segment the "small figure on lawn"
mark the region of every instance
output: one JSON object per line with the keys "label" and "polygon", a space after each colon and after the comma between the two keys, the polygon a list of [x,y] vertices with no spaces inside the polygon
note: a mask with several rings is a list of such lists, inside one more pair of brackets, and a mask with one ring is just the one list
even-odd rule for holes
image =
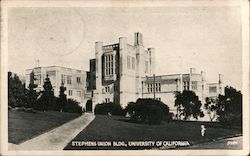
{"label": "small figure on lawn", "polygon": [[113,115],[109,112],[108,111],[108,116],[112,116]]}
{"label": "small figure on lawn", "polygon": [[205,133],[206,129],[204,125],[201,125],[201,136],[204,137],[205,135]]}

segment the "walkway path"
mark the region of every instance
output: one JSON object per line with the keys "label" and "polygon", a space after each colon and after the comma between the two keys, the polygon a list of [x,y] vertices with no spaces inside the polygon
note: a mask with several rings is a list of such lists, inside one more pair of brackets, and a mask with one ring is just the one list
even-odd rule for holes
{"label": "walkway path", "polygon": [[26,141],[18,145],[13,144],[9,144],[9,150],[61,150],[80,132],[96,117],[91,113],[85,113],[85,114],[67,123],[63,124],[63,125],[43,134],[40,135],[32,139]]}

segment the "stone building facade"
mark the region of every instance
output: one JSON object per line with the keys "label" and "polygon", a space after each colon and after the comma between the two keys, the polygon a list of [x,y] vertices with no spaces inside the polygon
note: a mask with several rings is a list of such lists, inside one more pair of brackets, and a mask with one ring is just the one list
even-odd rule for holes
{"label": "stone building facade", "polygon": [[85,101],[84,100],[86,81],[86,72],[81,70],[74,69],[56,66],[49,66],[47,67],[36,67],[32,69],[27,69],[26,72],[26,87],[27,89],[29,85],[31,80],[31,74],[33,71],[34,75],[34,83],[38,85],[35,89],[38,93],[39,92],[43,90],[43,84],[47,74],[49,76],[54,91],[54,95],[58,97],[59,95],[60,87],[63,81],[65,87],[67,89],[65,93],[67,96],[67,98],[70,98],[75,100],[79,102],[83,105]]}
{"label": "stone building facade", "polygon": [[101,42],[95,42],[95,59],[90,60],[90,70],[87,75],[87,90],[84,98],[91,100],[93,104],[92,111],[97,103],[113,102],[119,104],[124,108],[126,107],[129,102],[134,101],[134,102],[139,98],[154,98],[160,100],[169,106],[171,112],[176,113],[176,108],[174,105],[175,95],[176,91],[190,90],[194,91],[201,101],[204,103],[206,97],[212,97],[216,96],[224,90],[221,75],[218,82],[209,84],[206,82],[205,73],[204,71],[198,72],[192,67],[188,73],[181,74],[165,75],[154,76],[155,62],[155,48],[146,48],[143,44],[143,37],[141,33],[137,32],[134,35],[134,44],[132,45],[128,43],[127,38],[123,37],[119,38],[119,42],[111,45],[105,45]]}
{"label": "stone building facade", "polygon": [[55,66],[45,67],[38,67],[26,70],[26,88],[30,84],[30,73],[33,71],[36,79],[35,82],[38,86],[35,90],[41,91],[47,73],[51,81],[54,91],[55,96],[59,96],[59,89],[62,81],[67,89],[66,94],[68,98],[72,98],[78,101],[88,111],[93,111],[97,103],[104,103],[113,102],[121,105],[124,109],[129,102],[134,102],[139,98],[154,98],[161,101],[169,106],[172,113],[176,114],[178,109],[174,106],[175,100],[175,94],[177,91],[181,92],[185,90],[189,90],[194,91],[204,105],[206,96],[216,98],[219,94],[223,94],[224,88],[223,79],[222,75],[220,75],[217,83],[207,83],[205,73],[204,71],[197,72],[194,68],[190,68],[190,72],[167,75],[159,75],[155,76],[155,48],[146,48],[143,43],[143,35],[137,31],[134,35],[134,41],[133,45],[128,42],[126,37],[120,37],[117,43],[105,45],[101,42],[95,42],[95,58],[89,61],[90,70],[86,72],[85,71]]}
{"label": "stone building facade", "polygon": [[[101,42],[95,42],[95,58],[90,63],[90,69],[94,69],[93,66],[95,66],[95,70],[90,70],[88,79],[87,80],[87,92],[86,98],[93,100],[93,109],[96,103],[113,102],[119,104],[124,108],[129,101],[136,101],[140,97],[142,90],[142,83],[143,77],[147,76],[151,76],[154,72],[155,62],[155,52],[154,48],[145,49],[143,42],[142,34],[138,32],[134,34],[134,44],[132,45],[128,43],[126,37],[120,37],[118,43],[109,45],[105,45]],[[94,76],[95,74],[95,80],[93,81]],[[90,86],[96,86],[93,88]]]}

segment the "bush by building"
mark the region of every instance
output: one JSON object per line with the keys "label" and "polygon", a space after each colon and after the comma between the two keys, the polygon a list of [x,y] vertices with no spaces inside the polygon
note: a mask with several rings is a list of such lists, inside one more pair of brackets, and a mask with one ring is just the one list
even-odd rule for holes
{"label": "bush by building", "polygon": [[115,104],[115,103],[110,102],[108,103],[104,103],[98,104],[95,106],[94,113],[96,114],[109,115],[107,114],[117,115],[121,115],[121,116],[125,115],[124,111],[120,105],[119,104]]}
{"label": "bush by building", "polygon": [[78,104],[80,103],[72,99],[67,99],[66,103],[64,107],[63,112],[67,112],[72,113],[82,114],[82,109],[80,105]]}
{"label": "bush by building", "polygon": [[171,114],[169,112],[169,107],[165,104],[160,101],[152,99],[138,99],[135,103],[131,101],[125,109],[126,112],[130,114],[131,118],[129,119],[133,122],[150,124],[160,124],[163,120],[169,122],[172,118]]}
{"label": "bush by building", "polygon": [[216,102],[216,106],[215,110],[218,115],[218,121],[224,125],[227,126],[242,126],[242,96],[241,92],[236,90],[235,88],[227,86],[226,88],[225,86],[225,95],[219,95],[219,96]]}

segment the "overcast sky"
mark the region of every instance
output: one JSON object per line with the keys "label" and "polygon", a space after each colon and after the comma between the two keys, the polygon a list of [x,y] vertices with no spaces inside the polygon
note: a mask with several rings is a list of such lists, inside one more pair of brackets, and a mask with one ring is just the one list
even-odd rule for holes
{"label": "overcast sky", "polygon": [[241,90],[242,61],[241,40],[241,25],[240,8],[234,7],[174,7],[152,8],[146,8],[15,8],[9,9],[8,16],[8,67],[10,71],[24,75],[26,69],[35,67],[35,60],[39,59],[41,66],[57,65],[62,66],[85,70],[89,70],[89,59],[94,58],[95,52],[95,41],[101,41],[105,44],[109,44],[118,43],[120,37],[127,37],[130,44],[134,44],[134,32],[141,32],[143,35],[143,40],[145,48],[154,47],[156,50],[156,75],[167,74],[188,73],[190,67],[206,71],[207,82],[218,82],[218,73],[224,74],[224,82]]}

